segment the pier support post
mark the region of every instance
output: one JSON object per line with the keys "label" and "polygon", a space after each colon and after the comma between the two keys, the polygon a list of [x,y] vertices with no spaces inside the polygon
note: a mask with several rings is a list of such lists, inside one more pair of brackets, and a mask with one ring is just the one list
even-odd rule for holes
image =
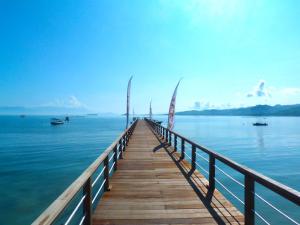
{"label": "pier support post", "polygon": [[92,225],[92,183],[91,178],[88,178],[88,179],[85,184],[83,188],[83,192],[86,197],[85,197],[84,201],[84,205],[85,221],[85,225]]}
{"label": "pier support post", "polygon": [[215,189],[215,160],[214,156],[210,154],[209,157],[209,191],[213,192]]}
{"label": "pier support post", "polygon": [[104,186],[104,190],[107,191],[109,191],[109,156],[108,154],[104,160],[104,167],[105,165],[104,174],[104,179],[106,179]]}
{"label": "pier support post", "polygon": [[126,146],[128,146],[129,138],[129,132],[126,132],[126,137],[125,135],[126,139]]}
{"label": "pier support post", "polygon": [[185,157],[185,140],[183,139],[181,139],[181,159],[184,159]]}
{"label": "pier support post", "polygon": [[254,190],[255,192],[254,180],[249,175],[245,175],[245,198],[244,196],[245,202],[244,212],[245,214],[245,225],[251,225],[255,224],[255,216],[254,209],[255,205],[254,201],[255,197]]}
{"label": "pier support post", "polygon": [[120,155],[120,159],[123,159],[123,152],[122,141],[120,138],[119,143],[119,149]]}
{"label": "pier support post", "polygon": [[192,160],[191,165],[192,163],[191,171],[194,171],[196,168],[196,146],[194,145],[192,145]]}
{"label": "pier support post", "polygon": [[169,133],[167,129],[166,128],[166,133],[165,137],[166,135],[165,139],[166,137],[166,141],[168,144],[168,133]]}
{"label": "pier support post", "polygon": [[114,167],[114,171],[118,170],[117,169],[118,159],[118,154],[117,145],[115,146],[113,152],[114,150],[114,164],[115,162]]}
{"label": "pier support post", "polygon": [[126,146],[126,142],[124,136],[122,137],[122,141],[123,153],[125,150]]}

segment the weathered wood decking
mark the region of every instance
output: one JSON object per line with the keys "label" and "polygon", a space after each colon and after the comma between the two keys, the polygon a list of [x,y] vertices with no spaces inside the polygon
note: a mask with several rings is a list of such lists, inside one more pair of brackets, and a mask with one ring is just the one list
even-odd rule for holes
{"label": "weathered wood decking", "polygon": [[108,224],[126,224],[130,225],[139,224],[243,224],[244,216],[227,200],[216,190],[213,194],[208,193],[207,188],[208,182],[200,173],[196,171],[189,176],[190,165],[184,160],[179,160],[179,154],[175,152],[172,148],[165,146],[163,141],[156,137],[150,129],[145,121],[138,121],[138,122],[122,160],[118,161],[118,169],[110,180],[111,189],[109,192],[105,192],[93,215],[93,225]]}

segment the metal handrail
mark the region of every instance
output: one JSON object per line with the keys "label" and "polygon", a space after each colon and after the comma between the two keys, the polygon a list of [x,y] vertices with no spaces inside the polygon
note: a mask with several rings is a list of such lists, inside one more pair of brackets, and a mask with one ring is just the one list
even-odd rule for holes
{"label": "metal handrail", "polygon": [[[125,151],[126,147],[131,136],[133,132],[138,120],[135,120],[128,129],[126,129],[93,163],[70,185],[31,225],[49,225],[53,224],[56,220],[68,206],[69,204],[75,197],[80,190],[83,189],[83,196],[77,204],[75,208],[69,216],[67,220],[68,224],[78,209],[79,205],[83,205],[84,212],[84,216],[79,223],[91,224],[92,205],[98,196],[102,188],[104,187],[105,191],[109,190],[109,175],[113,168],[115,171],[117,168],[117,161],[122,158],[123,151]],[[101,186],[98,190],[95,197],[92,199],[93,187],[99,178],[104,173],[104,180]],[[104,165],[103,169],[92,183],[92,177],[97,170],[103,163]],[[109,169],[109,160],[115,161]],[[113,153],[111,157],[109,155],[112,151]]]}
{"label": "metal handrail", "polygon": [[[215,187],[215,182],[220,183],[215,177],[215,169],[217,169],[231,179],[236,182],[240,185],[244,187],[245,202],[240,201],[244,204],[245,224],[247,225],[254,224],[255,215],[259,215],[262,220],[264,220],[255,210],[255,203],[254,205],[255,196],[259,196],[255,192],[255,183],[259,183],[270,190],[278,194],[296,205],[300,206],[300,192],[297,191],[270,178],[239,164],[236,162],[218,153],[200,145],[177,133],[168,129],[157,123],[146,118],[145,119],[155,132],[165,139],[166,142],[172,145],[172,134],[174,137],[175,142],[174,145],[174,149],[177,150],[177,139],[180,138],[181,140],[181,159],[184,159],[186,155],[191,161],[192,166],[191,171],[195,170],[197,165],[198,165],[196,157],[197,155],[204,159],[206,159],[195,152],[199,150],[209,155],[209,173],[208,171],[209,179],[209,187],[210,191],[214,191]],[[225,172],[215,165],[216,159],[228,166],[244,175],[244,185]],[[191,158],[185,153],[186,145],[185,147],[186,142],[192,146],[191,153]],[[296,224],[299,223],[289,217],[288,219]],[[268,202],[272,208],[274,207],[278,210],[275,206]],[[224,188],[228,190],[225,186],[221,185]],[[285,214],[279,210],[282,215]],[[267,202],[265,199],[262,201]]]}

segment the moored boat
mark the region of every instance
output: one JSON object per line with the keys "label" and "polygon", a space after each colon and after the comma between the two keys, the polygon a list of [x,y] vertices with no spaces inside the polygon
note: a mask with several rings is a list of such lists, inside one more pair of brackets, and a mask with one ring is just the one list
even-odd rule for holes
{"label": "moored boat", "polygon": [[50,122],[51,124],[52,125],[60,125],[64,124],[64,121],[60,119],[54,118],[53,119],[52,118]]}
{"label": "moored boat", "polygon": [[267,123],[263,123],[257,122],[252,124],[254,125],[252,126],[268,126],[268,124]]}

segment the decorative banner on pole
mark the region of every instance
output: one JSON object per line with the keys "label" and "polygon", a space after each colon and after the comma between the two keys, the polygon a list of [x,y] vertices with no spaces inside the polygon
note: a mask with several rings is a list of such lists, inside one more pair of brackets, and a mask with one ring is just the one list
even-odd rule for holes
{"label": "decorative banner on pole", "polygon": [[181,78],[177,84],[172,97],[170,104],[168,118],[168,129],[171,130],[173,129],[174,125],[174,121],[175,109],[176,99],[177,89],[180,83],[181,80]]}
{"label": "decorative banner on pole", "polygon": [[126,118],[126,130],[128,127],[129,122],[129,118],[130,102],[130,93],[131,85],[131,81],[133,77],[132,75],[128,83],[127,92],[127,103]]}
{"label": "decorative banner on pole", "polygon": [[150,121],[152,118],[152,105],[151,107],[152,100],[150,100],[150,108],[149,115]]}

